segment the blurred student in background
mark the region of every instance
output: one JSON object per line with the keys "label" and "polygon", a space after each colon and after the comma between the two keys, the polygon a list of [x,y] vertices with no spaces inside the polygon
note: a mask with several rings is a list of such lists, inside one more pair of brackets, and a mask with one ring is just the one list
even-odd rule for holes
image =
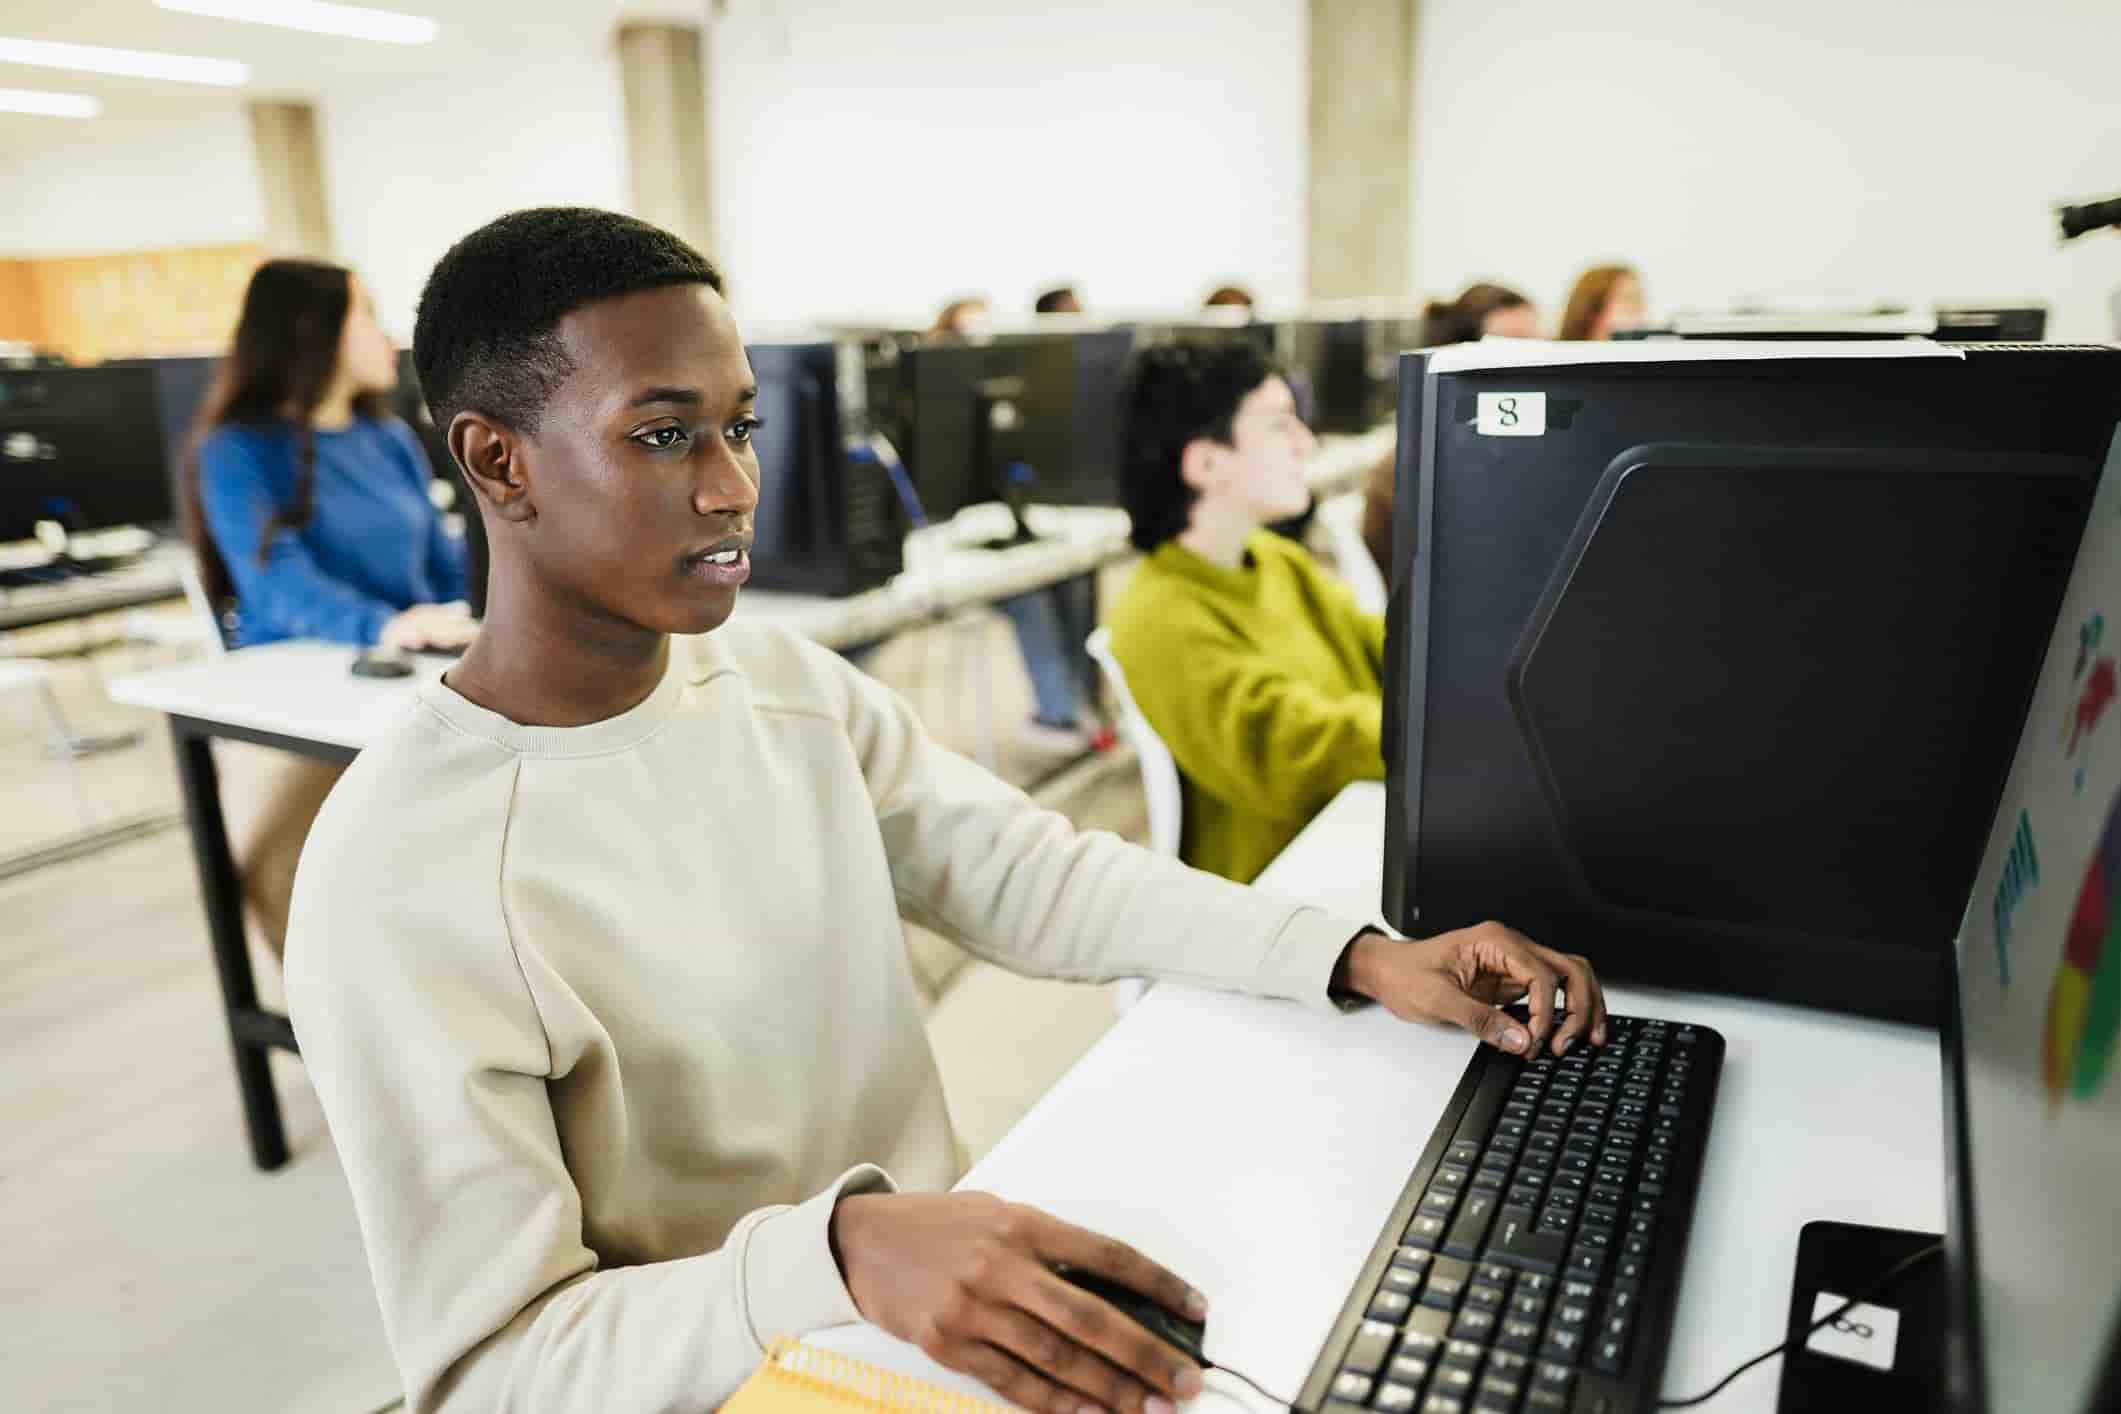
{"label": "blurred student in background", "polygon": [[1237,308],[1249,313],[1255,309],[1255,300],[1249,291],[1242,287],[1234,285],[1223,285],[1212,291],[1204,301],[1204,308]]}
{"label": "blurred student in background", "polygon": [[1346,586],[1319,566],[1303,547],[1264,529],[1309,504],[1304,465],[1316,445],[1280,372],[1250,340],[1185,340],[1138,353],[1125,405],[1124,492],[1142,562],[1109,617],[1113,648],[1136,703],[1175,757],[1183,779],[1181,858],[1193,866],[1248,883],[1348,782],[1383,777],[1381,742],[1383,619],[1360,611]]}
{"label": "blurred student in background", "polygon": [[1086,312],[1080,294],[1074,287],[1064,285],[1045,290],[1036,297],[1034,304],[1034,312],[1041,315],[1057,314],[1080,315]]}
{"label": "blurred student in background", "polygon": [[[249,282],[233,343],[203,407],[183,473],[182,498],[186,529],[209,600],[230,645],[256,645],[295,637],[401,650],[462,648],[476,628],[460,605],[466,594],[466,551],[429,499],[430,464],[412,432],[385,409],[396,380],[396,355],[358,278],[341,266],[277,259],[260,266]],[[293,868],[311,819],[340,769],[279,752],[218,742],[239,870],[260,936],[276,955],[281,951]]]}
{"label": "blurred student in background", "polygon": [[[998,602],[994,605],[1010,619],[1034,694],[1034,714],[1015,733],[1015,744],[1040,767],[1083,754],[1091,744],[1083,717],[1085,662],[1082,646],[1094,627],[1095,580],[1086,576]],[[975,295],[953,299],[941,310],[928,337],[982,344],[991,338],[991,306],[985,296]],[[1081,302],[1072,287],[1042,294],[1040,312],[1081,312]],[[1051,295],[1064,295],[1075,304],[1072,310],[1047,310],[1043,305]]]}
{"label": "blurred student in background", "polygon": [[1618,332],[1640,328],[1646,314],[1641,279],[1634,269],[1620,264],[1590,268],[1577,279],[1568,298],[1558,334],[1563,341],[1609,340]]}
{"label": "blurred student in background", "polygon": [[[1524,295],[1508,287],[1486,282],[1470,285],[1452,302],[1431,301],[1424,313],[1422,346],[1432,347],[1478,340],[1485,337],[1536,338],[1541,334],[1536,307]],[[1366,481],[1362,537],[1389,586],[1394,576],[1392,536],[1396,455],[1380,460]]]}

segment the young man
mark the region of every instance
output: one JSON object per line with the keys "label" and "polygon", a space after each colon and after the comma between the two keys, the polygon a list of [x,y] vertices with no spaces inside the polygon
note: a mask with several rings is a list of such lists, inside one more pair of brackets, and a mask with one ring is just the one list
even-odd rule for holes
{"label": "young man", "polygon": [[1141,711],[1168,745],[1183,777],[1182,857],[1190,864],[1241,882],[1250,881],[1347,783],[1384,777],[1381,747],[1383,620],[1358,608],[1351,594],[1300,546],[1263,528],[1309,506],[1304,464],[1315,446],[1287,382],[1251,341],[1189,340],[1145,349],[1138,357],[1127,409],[1125,489],[1135,545],[1147,555],[1109,616],[1112,647]]}
{"label": "young man", "polygon": [[[973,952],[1026,971],[1084,980],[1139,973],[1311,1002],[1370,996],[1406,1018],[1452,1022],[1517,1051],[1601,1037],[1603,1000],[1587,967],[1493,925],[1410,945],[1259,896],[1069,824],[931,743],[904,704],[830,653],[732,616],[748,566],[762,420],[743,346],[709,263],[677,239],[625,216],[547,208],[502,217],[447,252],[427,283],[414,338],[421,383],[490,530],[491,577],[484,631],[464,658],[350,768],[313,829],[297,883],[287,979],[297,1034],[345,1165],[411,1411],[657,1411],[714,1407],[742,1381],[771,1339],[865,1317],[1035,1410],[1164,1414],[1200,1388],[1198,1371],[1052,1271],[1058,1263],[1103,1272],[1179,1309],[1202,1309],[1185,1284],[1138,1254],[1031,1210],[946,1189],[956,1176],[953,1140],[904,954],[901,913],[955,933]],[[1522,994],[1534,1007],[1529,1034],[1490,1004]]]}

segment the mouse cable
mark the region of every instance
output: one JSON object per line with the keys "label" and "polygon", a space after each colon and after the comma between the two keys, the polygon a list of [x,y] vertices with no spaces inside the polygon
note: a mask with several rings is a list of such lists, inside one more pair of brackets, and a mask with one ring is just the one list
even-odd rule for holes
{"label": "mouse cable", "polygon": [[1228,1373],[1244,1383],[1267,1400],[1293,1410],[1294,1403],[1271,1392],[1245,1374],[1226,1365],[1207,1362],[1203,1365],[1206,1370]]}
{"label": "mouse cable", "polygon": [[1897,1263],[1860,1295],[1845,1300],[1840,1306],[1815,1320],[1798,1336],[1790,1338],[1733,1369],[1705,1393],[1690,1398],[1658,1401],[1657,1409],[1676,1409],[1700,1405],[1718,1394],[1740,1375],[1755,1366],[1784,1352],[1799,1340],[1805,1339],[1824,1326],[1839,1319],[1855,1306],[1878,1295],[1906,1271],[1944,1251],[1942,1242],[1936,1242],[1916,1251]]}

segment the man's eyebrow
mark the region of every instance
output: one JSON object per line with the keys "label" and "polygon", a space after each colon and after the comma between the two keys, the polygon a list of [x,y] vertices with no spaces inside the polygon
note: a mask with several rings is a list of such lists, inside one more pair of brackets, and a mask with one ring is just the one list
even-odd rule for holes
{"label": "man's eyebrow", "polygon": [[751,384],[738,391],[737,401],[747,403],[757,401],[759,390],[757,384]]}
{"label": "man's eyebrow", "polygon": [[629,402],[628,407],[639,407],[655,403],[678,403],[697,406],[706,400],[697,390],[679,387],[652,387],[644,391]]}

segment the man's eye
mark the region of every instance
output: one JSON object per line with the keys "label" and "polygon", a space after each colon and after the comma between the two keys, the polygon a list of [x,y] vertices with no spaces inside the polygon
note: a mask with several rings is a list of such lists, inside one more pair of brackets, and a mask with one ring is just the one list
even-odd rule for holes
{"label": "man's eye", "polygon": [[765,426],[764,421],[756,417],[746,416],[737,419],[730,424],[727,433],[728,439],[740,445],[748,444],[759,429]]}
{"label": "man's eye", "polygon": [[647,430],[633,435],[633,440],[657,450],[665,450],[681,445],[688,440],[683,429],[675,426],[665,426]]}

